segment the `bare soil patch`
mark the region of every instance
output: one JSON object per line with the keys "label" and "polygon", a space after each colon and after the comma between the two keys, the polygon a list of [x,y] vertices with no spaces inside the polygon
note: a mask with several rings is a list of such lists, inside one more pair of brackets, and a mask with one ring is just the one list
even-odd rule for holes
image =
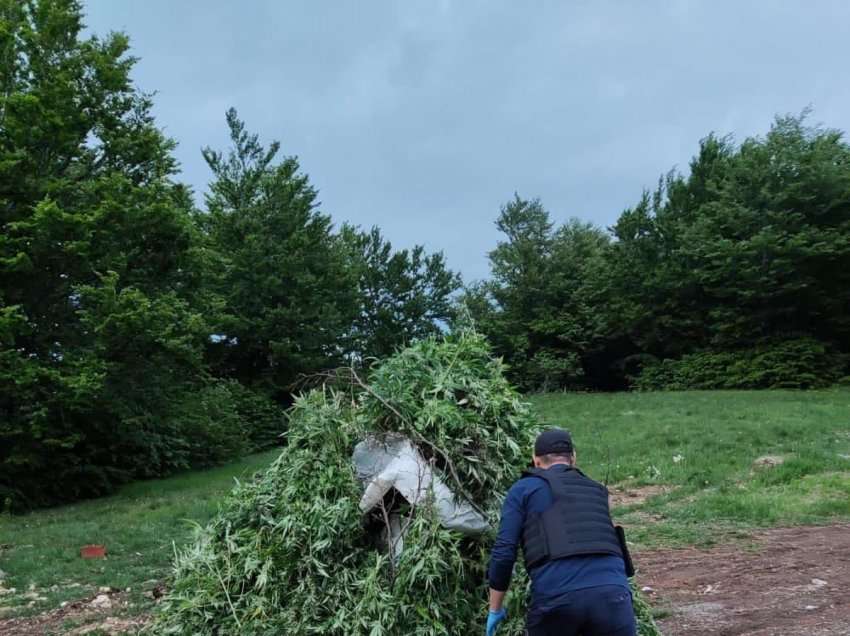
{"label": "bare soil patch", "polygon": [[674,487],[666,485],[656,485],[630,486],[621,484],[616,486],[609,486],[609,501],[611,507],[626,506],[635,506],[645,503],[647,499],[658,495],[662,495],[672,491]]}
{"label": "bare soil patch", "polygon": [[766,455],[758,458],[753,462],[753,468],[757,469],[772,468],[781,465],[785,462],[785,457],[778,455]]}
{"label": "bare soil patch", "polygon": [[65,634],[79,636],[96,632],[100,634],[104,633],[112,635],[133,633],[142,627],[148,619],[144,616],[131,616],[123,615],[127,609],[126,595],[118,591],[101,591],[90,597],[71,602],[62,607],[36,615],[16,618],[0,619],[0,633],[4,636],[41,636],[55,634]]}
{"label": "bare soil patch", "polygon": [[772,636],[777,635],[850,636],[850,524],[839,524],[830,526],[782,528],[763,531],[754,535],[755,549],[727,545],[705,550],[692,549],[658,550],[642,552],[636,556],[639,586],[652,588],[646,592],[655,607],[669,610],[670,615],[658,621],[667,636]]}

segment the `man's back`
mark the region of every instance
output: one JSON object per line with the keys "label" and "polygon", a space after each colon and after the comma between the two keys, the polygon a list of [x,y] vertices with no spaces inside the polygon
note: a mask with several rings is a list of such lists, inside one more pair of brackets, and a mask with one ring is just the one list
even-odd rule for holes
{"label": "man's back", "polygon": [[624,559],[627,555],[623,542],[610,517],[607,488],[585,476],[576,466],[576,454],[570,433],[561,429],[550,429],[539,434],[534,444],[533,465],[509,491],[504,502],[498,535],[492,552],[489,573],[490,591],[486,636],[494,636],[506,615],[504,604],[518,550],[522,546],[532,590],[526,623],[528,636],[635,636],[636,625]]}
{"label": "man's back", "polygon": [[[531,569],[529,573],[532,583],[532,607],[546,603],[570,591],[606,585],[620,585],[628,589],[628,585],[623,558],[606,554],[594,554],[568,557],[549,561]],[[500,530],[493,548],[490,567],[491,584],[507,583],[517,555],[517,546],[521,543],[523,527],[529,514],[542,514],[554,504],[554,497],[548,484],[542,477],[528,476],[517,481],[510,489],[503,504]],[[558,464],[546,470],[557,472],[569,469],[566,465]]]}

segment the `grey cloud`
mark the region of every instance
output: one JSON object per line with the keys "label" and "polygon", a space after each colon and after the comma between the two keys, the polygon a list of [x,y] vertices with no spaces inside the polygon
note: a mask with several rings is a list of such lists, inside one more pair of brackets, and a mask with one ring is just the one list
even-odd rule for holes
{"label": "grey cloud", "polygon": [[231,104],[265,140],[280,139],[287,154],[296,154],[320,192],[324,210],[340,221],[379,226],[400,247],[422,242],[431,250],[442,249],[467,279],[487,276],[486,252],[499,240],[493,222],[500,206],[515,190],[525,197],[539,196],[558,221],[574,216],[608,226],[671,166],[686,167],[699,139],[713,130],[740,138],[765,132],[775,113],[797,112],[811,103],[815,120],[837,128],[848,128],[850,89],[845,70],[849,49],[850,4],[842,1],[796,2],[751,1],[549,2],[303,2],[196,0],[88,0],[87,21],[93,31],[126,30],[141,61],[134,73],[141,88],[158,91],[155,110],[159,121],[178,142],[184,178],[202,192],[208,177],[199,148],[226,145],[223,113]]}

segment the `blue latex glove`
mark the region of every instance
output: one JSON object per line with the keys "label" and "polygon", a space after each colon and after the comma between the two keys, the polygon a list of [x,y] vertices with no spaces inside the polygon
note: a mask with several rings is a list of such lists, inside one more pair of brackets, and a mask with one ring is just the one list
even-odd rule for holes
{"label": "blue latex glove", "polygon": [[506,612],[504,608],[499,609],[501,610],[495,611],[489,610],[486,631],[486,636],[495,636],[498,626],[506,617]]}

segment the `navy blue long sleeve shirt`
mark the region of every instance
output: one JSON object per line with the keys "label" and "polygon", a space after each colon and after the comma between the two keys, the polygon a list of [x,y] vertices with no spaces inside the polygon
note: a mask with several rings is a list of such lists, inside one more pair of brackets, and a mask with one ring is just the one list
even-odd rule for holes
{"label": "navy blue long sleeve shirt", "polygon": [[[489,570],[489,585],[494,590],[505,591],[509,586],[522,537],[522,532],[527,513],[542,513],[554,503],[548,483],[540,477],[528,476],[517,481],[508,492],[502,507],[500,527],[491,555]],[[620,585],[629,588],[623,559],[618,556],[601,554],[576,556],[547,562],[530,570],[532,605],[536,605],[575,590],[607,585]],[[567,467],[562,464],[556,464],[547,470],[562,471]]]}

